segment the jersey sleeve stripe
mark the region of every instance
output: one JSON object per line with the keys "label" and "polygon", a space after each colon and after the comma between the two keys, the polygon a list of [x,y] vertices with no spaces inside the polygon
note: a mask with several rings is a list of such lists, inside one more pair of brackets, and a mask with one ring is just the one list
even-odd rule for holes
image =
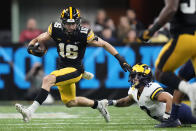
{"label": "jersey sleeve stripe", "polygon": [[155,90],[153,92],[150,97],[151,99],[152,101],[156,95],[161,91],[163,91],[163,89],[164,88],[160,87]]}
{"label": "jersey sleeve stripe", "polygon": [[52,35],[52,24],[50,24],[50,26],[48,28],[48,32],[51,37]]}
{"label": "jersey sleeve stripe", "polygon": [[90,41],[94,39],[94,34],[91,30],[89,34],[88,33],[87,41]]}
{"label": "jersey sleeve stripe", "polygon": [[88,38],[91,34],[92,35],[93,32],[91,30],[88,34]]}

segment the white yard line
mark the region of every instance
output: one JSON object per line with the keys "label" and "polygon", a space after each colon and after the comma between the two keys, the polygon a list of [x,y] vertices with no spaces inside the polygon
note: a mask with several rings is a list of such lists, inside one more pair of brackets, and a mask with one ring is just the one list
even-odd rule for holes
{"label": "white yard line", "polygon": [[[76,122],[72,123],[74,122],[67,123],[69,122],[63,123],[65,122],[61,123],[57,122],[59,123],[48,123],[44,122],[40,123],[33,123],[29,122],[31,123],[16,123],[10,124],[12,123],[5,124],[7,123],[1,124],[0,125],[10,125],[19,126],[23,125],[27,126],[38,125],[89,125],[90,124],[92,125],[96,125],[105,124],[103,123],[98,122],[100,123],[94,123],[86,122],[82,123],[84,122],[77,122],[79,123]],[[105,123],[106,124],[109,126],[110,125],[131,125],[131,123]],[[149,126],[151,126],[152,126],[150,123]],[[148,126],[148,124],[146,125],[144,126]]]}
{"label": "white yard line", "polygon": [[[32,118],[41,118],[39,119],[44,118],[76,118],[80,117],[76,115],[71,115],[63,112],[59,112],[55,113],[51,112],[53,113],[37,113],[33,114]],[[0,119],[7,118],[21,118],[21,114],[17,113],[0,113]]]}

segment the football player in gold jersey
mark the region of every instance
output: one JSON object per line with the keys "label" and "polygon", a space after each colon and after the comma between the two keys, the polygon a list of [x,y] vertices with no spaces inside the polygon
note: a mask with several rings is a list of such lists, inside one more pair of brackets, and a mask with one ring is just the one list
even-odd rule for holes
{"label": "football player in gold jersey", "polygon": [[177,77],[174,73],[176,69],[185,63],[190,59],[192,63],[196,72],[196,4],[195,0],[165,0],[165,7],[163,8],[156,21],[150,29],[146,30],[139,36],[141,40],[145,41],[149,41],[153,34],[158,30],[165,24],[170,21],[171,27],[170,31],[173,38],[168,43],[164,45],[156,61],[156,70],[155,75],[157,80],[162,83],[171,88],[175,89],[172,108],[171,116],[169,120],[161,123],[160,125],[157,125],[157,127],[177,127],[181,125],[178,121],[177,116],[180,106],[182,93],[184,93],[188,95],[191,102],[191,109],[193,114],[196,118],[196,83],[189,84],[189,83]]}
{"label": "football player in gold jersey", "polygon": [[107,42],[96,36],[92,30],[84,27],[80,26],[80,14],[79,10],[75,8],[70,6],[63,10],[61,14],[61,23],[57,22],[52,23],[48,28],[48,32],[43,33],[29,43],[28,50],[29,53],[36,56],[42,56],[46,53],[46,49],[45,45],[53,39],[55,41],[57,49],[59,56],[58,69],[43,78],[42,86],[42,90],[39,92],[32,105],[25,109],[22,105],[18,104],[15,105],[18,112],[22,114],[24,122],[28,122],[30,120],[32,115],[40,105],[41,105],[48,95],[52,86],[57,86],[61,96],[61,99],[67,107],[91,107],[99,110],[104,117],[107,123],[109,120],[109,114],[106,108],[106,103],[98,101],[91,100],[85,97],[76,97],[76,87],[75,83],[79,82],[84,72],[82,61],[87,45],[102,47],[106,50],[118,60],[120,64],[124,71],[130,71],[130,66],[123,57],[121,57],[115,48]]}

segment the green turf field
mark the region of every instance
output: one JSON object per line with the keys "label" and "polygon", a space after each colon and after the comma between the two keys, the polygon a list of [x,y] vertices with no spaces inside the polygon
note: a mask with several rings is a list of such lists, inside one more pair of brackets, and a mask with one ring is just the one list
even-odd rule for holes
{"label": "green turf field", "polygon": [[52,105],[44,106],[40,107],[34,115],[30,123],[24,123],[21,116],[17,113],[13,103],[10,107],[9,105],[0,106],[0,131],[37,131],[35,130],[44,131],[100,131],[135,131],[146,130],[150,131],[155,130],[167,131],[168,130],[175,131],[179,131],[192,130],[196,131],[196,125],[192,125],[192,127],[176,128],[168,129],[170,128],[164,129],[160,129],[154,128],[154,125],[158,123],[158,122],[150,118],[142,111],[138,107],[134,105],[130,107],[122,108],[109,107],[108,109],[110,113],[111,117],[111,122],[106,124],[103,118],[99,113],[98,110],[94,110],[90,108],[67,108],[62,105]]}

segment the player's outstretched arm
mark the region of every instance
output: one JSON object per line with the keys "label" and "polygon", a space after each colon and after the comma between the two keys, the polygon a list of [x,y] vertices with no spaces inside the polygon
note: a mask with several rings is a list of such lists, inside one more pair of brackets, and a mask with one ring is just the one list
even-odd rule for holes
{"label": "player's outstretched arm", "polygon": [[126,107],[131,105],[135,103],[135,102],[132,97],[131,95],[117,100],[108,100],[108,105],[110,106],[114,105],[112,106],[121,107]]}
{"label": "player's outstretched arm", "polygon": [[131,67],[121,55],[120,57],[120,54],[118,52],[112,45],[98,37],[96,37],[91,41],[86,41],[90,44],[89,45],[100,47],[102,47],[115,57],[119,62],[122,68],[125,72],[127,71],[131,72]]}

